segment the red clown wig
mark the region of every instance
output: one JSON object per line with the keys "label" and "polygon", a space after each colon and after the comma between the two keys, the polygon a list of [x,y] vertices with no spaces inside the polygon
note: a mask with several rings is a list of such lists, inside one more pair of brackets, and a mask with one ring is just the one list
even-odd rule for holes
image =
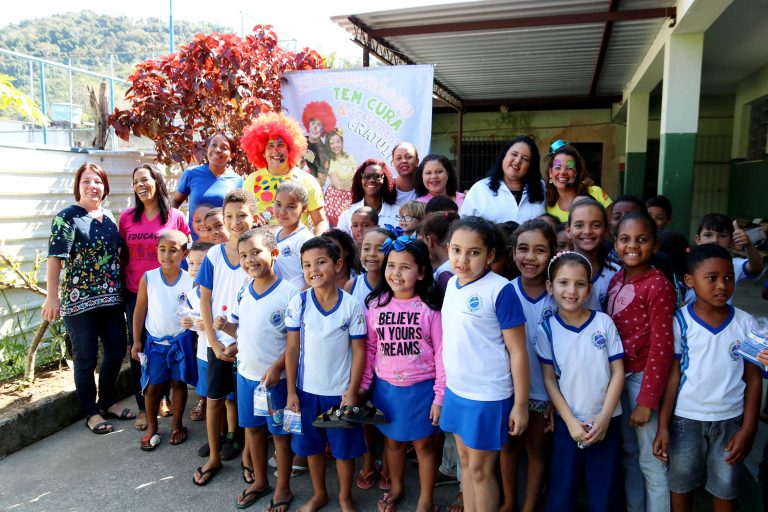
{"label": "red clown wig", "polygon": [[309,123],[312,118],[321,122],[323,126],[323,134],[331,133],[335,130],[336,124],[336,118],[332,108],[327,102],[321,101],[315,101],[307,104],[304,109],[302,115],[302,122],[306,130],[309,131]]}
{"label": "red clown wig", "polygon": [[302,156],[307,147],[306,139],[296,121],[282,113],[269,112],[271,113],[260,114],[245,131],[240,141],[241,146],[250,162],[257,168],[266,168],[267,164],[264,153],[268,143],[282,137],[288,148],[287,163],[290,168],[296,167],[301,161]]}

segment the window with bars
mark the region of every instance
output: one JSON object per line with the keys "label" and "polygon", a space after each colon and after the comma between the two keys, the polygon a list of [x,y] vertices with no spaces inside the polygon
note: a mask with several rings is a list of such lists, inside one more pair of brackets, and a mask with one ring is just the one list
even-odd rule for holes
{"label": "window with bars", "polygon": [[766,151],[766,145],[768,141],[768,95],[753,102],[750,107],[750,113],[747,152],[747,160],[761,160],[765,157]]}

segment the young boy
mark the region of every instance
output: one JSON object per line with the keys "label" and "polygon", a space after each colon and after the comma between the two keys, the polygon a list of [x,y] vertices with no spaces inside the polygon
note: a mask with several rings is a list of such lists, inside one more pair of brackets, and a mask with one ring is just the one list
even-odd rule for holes
{"label": "young boy", "polygon": [[755,321],[747,314],[727,303],[734,290],[734,270],[729,252],[716,244],[705,244],[693,248],[689,255],[689,266],[684,283],[695,291],[696,300],[675,313],[674,333],[675,339],[675,359],[660,409],[658,430],[653,447],[655,456],[669,465],[669,483],[673,512],[692,510],[693,500],[692,492],[698,487],[702,476],[706,473],[706,490],[713,495],[713,510],[735,510],[739,487],[739,463],[748,455],[757,429],[758,411],[761,392],[761,376],[758,367],[743,360],[737,353],[739,343],[747,336]]}
{"label": "young boy", "polygon": [[[273,436],[278,471],[276,488],[269,507],[270,512],[286,512],[293,498],[290,488],[291,461],[290,436],[283,430],[282,411],[285,407],[287,390],[284,370],[286,341],[285,313],[292,298],[299,293],[296,287],[276,274],[275,265],[281,256],[274,236],[267,229],[257,228],[245,232],[238,240],[240,264],[250,278],[239,293],[230,313],[230,322],[223,316],[218,316],[213,326],[237,339],[237,398],[239,423],[245,430],[253,468],[254,482],[235,499],[237,508],[245,508],[272,491],[267,478],[267,427]],[[271,393],[272,406],[280,417],[254,415],[254,392],[261,385]],[[294,182],[285,182],[283,186]]]}
{"label": "young boy", "polygon": [[[195,282],[200,285],[200,308],[206,336],[210,346],[207,353],[208,367],[206,421],[209,450],[209,457],[206,463],[195,471],[193,482],[199,486],[207,485],[222,467],[222,450],[219,435],[220,423],[224,417],[226,400],[227,423],[231,427],[237,424],[235,404],[225,398],[234,391],[233,366],[237,349],[235,339],[223,332],[214,330],[214,315],[226,314],[227,309],[232,306],[247,276],[241,267],[237,243],[240,236],[252,227],[256,213],[256,203],[253,195],[241,189],[235,189],[225,194],[223,210],[223,227],[214,216],[206,218],[206,225],[210,228],[214,241],[226,233],[229,237],[225,242],[211,248],[203,261]],[[235,442],[235,432],[231,430],[227,433],[225,444],[232,446]]]}
{"label": "young boy", "polygon": [[[196,357],[198,379],[196,390],[199,400],[190,413],[191,420],[200,421],[205,419],[207,376],[207,353],[208,345],[200,312],[200,285],[196,285],[186,292],[186,310],[181,322],[181,327],[197,332]],[[188,273],[191,279],[195,279],[207,253],[213,244],[201,242],[201,238],[192,244],[187,257]]]}
{"label": "young boy", "polygon": [[286,181],[281,184],[275,195],[274,213],[280,227],[275,234],[280,255],[274,264],[278,275],[292,284],[299,290],[307,288],[301,266],[300,253],[301,247],[305,241],[313,237],[313,233],[300,222],[302,214],[307,208],[309,198],[307,190],[301,183],[294,181]]}
{"label": "young boy", "polygon": [[360,252],[364,236],[370,229],[378,225],[378,214],[373,208],[364,206],[357,209],[351,216],[351,235],[357,247],[358,253]]}
{"label": "young boy", "polygon": [[351,490],[356,458],[367,451],[360,425],[349,428],[317,429],[312,423],[319,414],[327,426],[351,426],[333,414],[334,410],[357,404],[357,396],[365,360],[366,329],[363,308],[356,299],[336,287],[336,275],[343,265],[338,247],[324,236],[307,240],[301,249],[301,260],[305,279],[311,288],[302,292],[291,301],[285,320],[288,333],[285,361],[288,392],[286,408],[301,413],[302,435],[293,435],[292,448],[297,455],[307,456],[314,494],[301,510],[314,511],[328,503],[328,494],[325,482],[325,463],[324,449],[327,442],[336,461],[339,484],[339,499],[342,512],[355,510]]}
{"label": "young boy", "polygon": [[[141,440],[140,446],[143,451],[153,451],[160,442],[157,417],[164,384],[169,381],[173,392],[173,416],[170,444],[177,445],[186,441],[187,431],[182,422],[187,396],[187,384],[195,385],[197,381],[197,369],[194,359],[194,350],[191,332],[181,327],[177,319],[178,310],[184,305],[187,291],[192,287],[192,280],[180,265],[187,253],[187,235],[177,230],[165,230],[158,235],[157,256],[161,267],[146,272],[140,281],[133,321],[133,343],[131,351],[132,358],[142,362],[142,387],[145,397],[148,424],[147,433]],[[142,338],[143,329],[146,329],[146,344]]]}

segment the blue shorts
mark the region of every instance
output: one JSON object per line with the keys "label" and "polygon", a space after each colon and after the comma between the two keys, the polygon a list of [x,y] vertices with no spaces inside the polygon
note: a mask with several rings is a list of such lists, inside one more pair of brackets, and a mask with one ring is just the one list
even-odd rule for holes
{"label": "blue shorts", "polygon": [[443,431],[452,433],[460,437],[462,442],[471,449],[480,450],[500,451],[502,446],[508,442],[509,418],[513,403],[513,397],[496,401],[479,401],[462,398],[452,392],[446,388],[444,401],[440,419],[440,426]]}
{"label": "blue shorts", "polygon": [[162,384],[171,380],[181,382],[185,382],[184,371],[183,367],[173,356],[169,357],[171,351],[180,350],[179,345],[174,343],[166,345],[155,342],[148,339],[145,342],[144,352],[147,356],[147,364],[142,366],[142,390],[148,385],[157,385]]}
{"label": "blue shorts", "polygon": [[400,442],[412,441],[422,439],[433,434],[437,431],[437,427],[433,426],[429,417],[431,407],[434,400],[434,379],[420,382],[409,386],[396,386],[376,377],[372,390],[372,403],[383,412],[389,423],[375,426],[387,437]]}
{"label": "blue shorts", "polygon": [[721,421],[696,421],[674,415],[670,422],[669,455],[669,488],[672,493],[689,493],[700,485],[702,478],[706,474],[705,490],[716,497],[725,500],[734,500],[738,498],[740,464],[730,464],[726,462],[727,453],[725,449],[728,443],[741,428],[743,416]]}
{"label": "blue shorts", "polygon": [[273,435],[287,435],[288,433],[283,430],[283,423],[282,419],[287,397],[287,386],[286,379],[282,378],[276,386],[267,388],[271,395],[273,407],[276,409],[275,416],[254,416],[254,392],[260,382],[251,380],[237,373],[237,396],[238,422],[239,426],[246,428],[255,428],[266,426]]}
{"label": "blue shorts", "polygon": [[350,429],[321,429],[314,427],[312,423],[318,415],[335,406],[339,406],[341,402],[341,396],[326,396],[311,394],[297,388],[297,393],[301,411],[302,435],[292,435],[291,446],[295,454],[302,456],[310,456],[323,453],[326,443],[330,445],[331,453],[336,459],[343,460],[354,459],[364,454],[367,449],[361,426],[357,425]]}
{"label": "blue shorts", "polygon": [[[196,387],[196,392],[200,398],[207,398],[207,389],[208,369],[208,365],[207,360],[202,360],[197,358],[198,377],[198,381]],[[228,400],[235,400],[235,393],[231,393],[225,398]]]}

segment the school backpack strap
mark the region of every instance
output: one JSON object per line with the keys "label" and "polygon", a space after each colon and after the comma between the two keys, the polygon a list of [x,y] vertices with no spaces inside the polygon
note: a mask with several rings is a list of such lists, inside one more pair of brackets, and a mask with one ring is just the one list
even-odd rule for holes
{"label": "school backpack strap", "polygon": [[546,316],[542,321],[540,325],[545,333],[550,347],[550,351],[552,355],[552,360],[556,376],[559,378],[561,374],[561,371],[556,359],[555,354],[553,343],[553,336],[552,329],[550,323],[552,316]]}
{"label": "school backpack strap", "polygon": [[681,348],[681,356],[680,361],[681,377],[678,389],[679,392],[686,380],[686,371],[689,365],[689,353],[687,341],[687,335],[688,325],[682,308],[676,311],[674,316],[680,328]]}

